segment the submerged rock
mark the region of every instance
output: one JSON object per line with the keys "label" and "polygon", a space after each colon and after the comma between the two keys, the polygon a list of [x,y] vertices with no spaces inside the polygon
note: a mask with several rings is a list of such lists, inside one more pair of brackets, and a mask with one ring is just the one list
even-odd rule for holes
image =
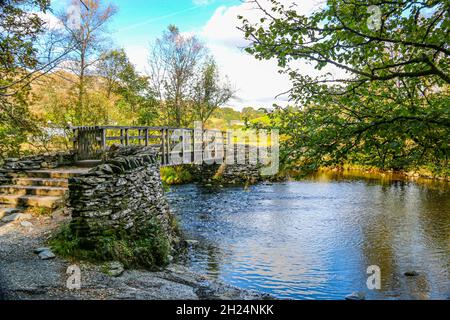
{"label": "submerged rock", "polygon": [[419,275],[419,273],[415,271],[406,271],[404,274],[405,276],[410,277],[414,277]]}
{"label": "submerged rock", "polygon": [[191,246],[196,245],[200,242],[196,240],[185,240],[185,243],[188,245],[193,245]]}

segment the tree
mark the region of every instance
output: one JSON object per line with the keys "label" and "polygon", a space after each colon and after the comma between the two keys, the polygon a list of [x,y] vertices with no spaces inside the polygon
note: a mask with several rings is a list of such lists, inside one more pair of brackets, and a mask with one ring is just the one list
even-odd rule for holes
{"label": "tree", "polygon": [[[309,169],[316,169],[322,165],[339,165],[349,162],[394,169],[408,169],[431,164],[435,170],[448,170],[449,138],[449,61],[450,55],[449,40],[449,25],[450,3],[440,1],[367,1],[329,0],[326,6],[308,16],[300,14],[295,6],[287,8],[275,0],[271,0],[271,8],[267,8],[258,1],[252,1],[264,16],[256,25],[243,18],[242,30],[252,43],[247,50],[258,59],[276,58],[283,72],[289,74],[294,84],[290,92],[291,100],[300,106],[300,110],[278,110],[272,114],[273,124],[289,137],[285,145],[285,151],[291,164],[295,165],[302,163]],[[316,76],[303,74],[296,61],[305,61],[313,64],[318,71]],[[331,73],[319,72],[331,67],[346,72],[345,76],[337,77]],[[379,9],[381,13],[378,23],[372,23],[375,17],[371,13]]]}
{"label": "tree", "polygon": [[119,87],[121,78],[123,78],[124,73],[133,68],[130,63],[126,54],[122,48],[121,50],[111,50],[106,52],[102,54],[101,58],[97,66],[97,74],[104,79],[107,93],[107,97],[110,98],[112,93]]}
{"label": "tree", "polygon": [[33,79],[48,68],[50,64],[42,64],[37,55],[38,51],[34,44],[38,36],[44,32],[45,24],[37,13],[31,13],[25,9],[33,8],[38,12],[44,12],[48,9],[49,1],[45,0],[1,0],[0,5],[0,158],[18,154],[20,150],[20,144],[26,140],[28,133],[36,130],[28,110],[27,97],[30,89],[29,85]]}
{"label": "tree", "polygon": [[154,95],[150,88],[148,77],[140,75],[130,61],[123,49],[118,50],[112,50],[107,52],[102,56],[101,61],[98,65],[97,70],[97,74],[104,79],[108,100],[112,93],[116,94],[118,99],[117,104],[122,111],[128,113],[129,124],[149,124],[157,117],[157,110]]}
{"label": "tree", "polygon": [[176,26],[170,25],[161,38],[157,39],[151,50],[151,54],[149,62],[150,66],[150,78],[152,89],[157,95],[166,118],[169,125],[175,125],[179,127],[186,124],[187,120],[189,96],[191,92],[192,84],[193,80],[198,68],[205,56],[206,52],[205,46],[194,36],[188,36],[182,35]]}
{"label": "tree", "polygon": [[213,58],[210,57],[204,64],[194,84],[192,98],[194,120],[200,120],[203,126],[204,126],[215,110],[229,101],[233,97],[234,93],[229,83],[222,83],[217,65]]}
{"label": "tree", "polygon": [[107,40],[107,25],[117,11],[115,7],[111,5],[107,5],[101,0],[88,0],[84,1],[85,6],[80,4],[78,0],[73,0],[75,5],[80,7],[80,16],[79,23],[74,23],[73,18],[69,12],[61,13],[59,17],[63,24],[67,35],[67,39],[74,49],[68,60],[71,60],[66,65],[71,72],[77,75],[77,82],[76,86],[77,92],[76,124],[85,124],[88,116],[86,101],[88,76],[91,71],[102,58],[102,53],[106,50]]}
{"label": "tree", "polygon": [[40,66],[40,62],[37,56],[37,49],[34,44],[38,36],[44,32],[45,28],[45,22],[39,17],[38,13],[31,13],[25,9],[32,7],[43,13],[48,9],[50,2],[47,0],[2,0],[0,4],[0,96],[13,96],[16,91],[26,86],[34,73],[28,70],[34,71]]}

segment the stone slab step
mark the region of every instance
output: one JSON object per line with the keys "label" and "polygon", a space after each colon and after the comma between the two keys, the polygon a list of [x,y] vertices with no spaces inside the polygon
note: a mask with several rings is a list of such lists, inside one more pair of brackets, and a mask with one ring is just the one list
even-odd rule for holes
{"label": "stone slab step", "polygon": [[14,185],[23,186],[36,186],[55,187],[59,187],[66,188],[68,187],[68,183],[67,179],[61,179],[41,178],[15,178],[11,180]]}
{"label": "stone slab step", "polygon": [[92,168],[102,164],[102,161],[100,160],[80,160],[82,161],[78,161],[74,164],[78,167],[83,168]]}
{"label": "stone slab step", "polygon": [[63,196],[68,189],[67,188],[59,187],[34,186],[8,185],[0,186],[0,194],[19,195],[28,195],[49,196]]}
{"label": "stone slab step", "polygon": [[28,196],[6,195],[0,195],[0,204],[6,205],[14,208],[23,207],[27,208],[30,207],[38,207],[54,209],[55,208],[62,204],[62,197],[48,196]]}
{"label": "stone slab step", "polygon": [[4,218],[6,216],[22,211],[21,208],[16,208],[0,207],[0,220]]}
{"label": "stone slab step", "polygon": [[18,173],[14,173],[10,174],[10,177],[17,178],[25,177],[34,178],[44,178],[67,179],[87,172],[87,169],[83,168],[77,168],[75,169],[66,169],[44,170],[35,170],[25,171]]}

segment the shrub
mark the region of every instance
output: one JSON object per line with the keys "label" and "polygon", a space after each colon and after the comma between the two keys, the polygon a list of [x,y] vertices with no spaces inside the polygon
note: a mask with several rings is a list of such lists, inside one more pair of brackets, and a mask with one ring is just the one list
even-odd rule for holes
{"label": "shrub", "polygon": [[191,182],[193,178],[190,172],[183,166],[178,166],[174,167],[165,167],[161,168],[161,178],[164,184],[169,185],[175,185],[187,183]]}
{"label": "shrub", "polygon": [[164,266],[168,264],[171,251],[171,245],[170,236],[165,233],[157,219],[152,219],[147,225],[138,232],[132,234],[125,232],[117,233],[110,231],[102,234],[95,238],[95,242],[94,246],[89,248],[85,245],[86,239],[80,237],[74,233],[70,225],[65,225],[56,236],[50,240],[50,245],[56,254],[69,259],[78,260],[84,260],[92,262],[119,261],[126,267],[142,267],[152,269]]}

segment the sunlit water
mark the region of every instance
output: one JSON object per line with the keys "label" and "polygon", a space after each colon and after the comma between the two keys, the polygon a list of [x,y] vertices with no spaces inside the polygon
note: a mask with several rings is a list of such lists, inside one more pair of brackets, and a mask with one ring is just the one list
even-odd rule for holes
{"label": "sunlit water", "polygon": [[[450,194],[448,184],[427,185],[401,181],[354,179],[323,174],[304,181],[252,186],[248,189],[238,188],[210,189],[194,185],[172,187],[168,195],[172,210],[180,219],[182,228],[189,239],[198,240],[200,244],[190,247],[184,262],[193,270],[221,279],[235,286],[263,291],[280,298],[301,299],[341,299],[354,291],[365,291],[368,299],[445,299],[449,298]],[[381,290],[367,290],[367,267],[371,265],[378,265],[381,269]],[[403,272],[412,270],[419,272],[418,277],[405,277]]]}

